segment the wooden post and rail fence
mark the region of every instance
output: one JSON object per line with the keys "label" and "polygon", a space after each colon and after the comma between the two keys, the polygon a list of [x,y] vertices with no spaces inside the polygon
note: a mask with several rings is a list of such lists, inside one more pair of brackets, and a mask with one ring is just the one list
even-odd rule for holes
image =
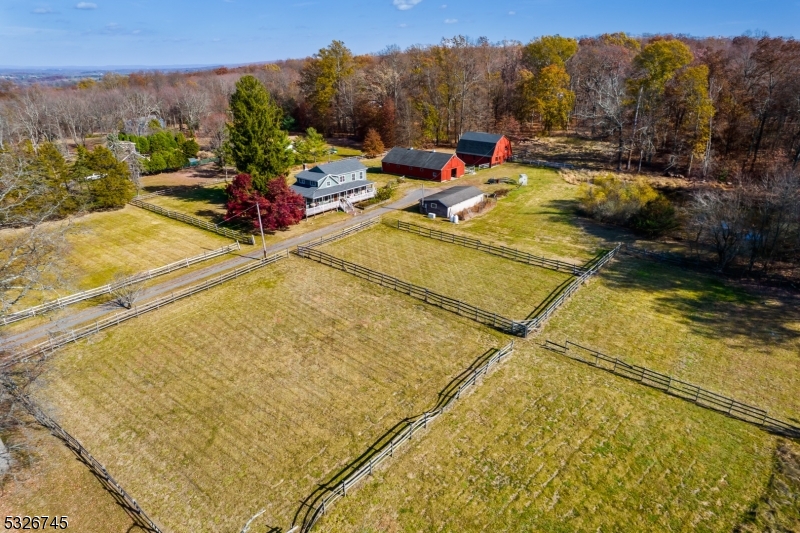
{"label": "wooden post and rail fence", "polygon": [[329,510],[335,501],[346,496],[348,491],[365,478],[372,475],[374,469],[388,458],[393,457],[394,452],[451,407],[465,391],[476,385],[480,377],[485,376],[491,368],[500,363],[513,353],[514,341],[496,351],[481,365],[462,374],[461,379],[449,385],[440,395],[440,400],[434,408],[420,415],[405,421],[395,428],[393,438],[379,446],[372,446],[370,452],[361,457],[354,469],[345,477],[331,485],[324,486],[314,494],[313,502],[304,503],[297,515],[290,531],[298,530],[303,533],[310,531],[325,512]]}
{"label": "wooden post and rail fence", "polygon": [[392,289],[435,306],[458,314],[512,335],[525,336],[526,327],[524,323],[512,320],[492,312],[487,311],[462,301],[442,295],[424,287],[405,282],[399,279],[336,257],[316,249],[304,246],[298,246],[296,250],[297,255],[337,269],[386,288]]}
{"label": "wooden post and rail fence", "polygon": [[562,345],[546,339],[545,348],[567,356],[575,360],[637,382],[705,408],[716,411],[737,419],[760,427],[766,431],[800,440],[800,428],[785,421],[769,416],[766,410],[746,404],[695,385],[649,369],[645,367],[630,364],[615,357],[611,357],[600,352],[568,340]]}
{"label": "wooden post and rail fence", "polygon": [[153,269],[133,275],[119,282],[109,284],[55,299],[42,304],[0,317],[0,324],[5,325],[65,307],[86,300],[111,293],[123,287],[150,280],[177,270],[190,267],[195,264],[236,251],[241,249],[239,242],[192,257],[187,258]]}
{"label": "wooden post and rail fence", "polygon": [[0,361],[0,370],[4,370],[16,364],[35,358],[46,358],[60,347],[98,333],[103,330],[162,307],[184,298],[194,295],[287,257],[288,249],[261,259],[255,260],[245,266],[237,268],[195,285],[173,292],[169,295],[151,300],[123,312],[117,313],[92,323],[53,336],[48,340],[21,351],[14,353],[9,357]]}
{"label": "wooden post and rail fence", "polygon": [[129,201],[130,204],[185,223],[207,230],[250,245],[255,245],[255,238],[252,234],[247,234],[226,228],[220,226],[198,218],[164,208],[160,206],[144,202],[137,197]]}
{"label": "wooden post and rail fence", "polygon": [[594,275],[613,258],[619,252],[621,245],[617,245],[615,248],[605,254],[581,275],[575,279],[560,293],[558,297],[532,319],[523,322],[526,330],[525,336],[529,335],[533,330],[539,328],[561,305],[585,283],[590,277]]}
{"label": "wooden post and rail fence", "polygon": [[108,472],[104,465],[91,455],[81,443],[38,407],[29,396],[20,390],[10,378],[2,379],[2,385],[7,389],[14,399],[26,409],[37,422],[46,428],[56,437],[63,441],[73,452],[92,472],[103,485],[106,490],[110,492],[138,527],[151,533],[162,533],[161,529],[144,511],[137,502]]}
{"label": "wooden post and rail fence", "polygon": [[538,256],[508,247],[483,243],[480,240],[424,227],[398,220],[397,229],[418,235],[462,246],[516,261],[560,272],[565,272],[577,276],[587,272],[586,268],[567,262]]}

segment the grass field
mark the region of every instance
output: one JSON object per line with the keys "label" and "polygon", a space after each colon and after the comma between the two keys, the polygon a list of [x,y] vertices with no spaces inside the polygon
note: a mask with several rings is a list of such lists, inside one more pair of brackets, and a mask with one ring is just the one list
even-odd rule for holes
{"label": "grass field", "polygon": [[215,223],[223,223],[223,225],[235,226],[237,224],[224,224],[223,219],[225,218],[227,197],[225,191],[226,183],[202,187],[190,186],[179,186],[162,195],[148,198],[143,201],[199,218],[203,218]]}
{"label": "grass field", "polygon": [[539,255],[571,261],[588,261],[602,248],[608,248],[619,240],[636,241],[635,237],[623,230],[594,224],[575,217],[578,187],[567,183],[554,171],[508,163],[498,167],[480,171],[474,176],[463,178],[452,184],[459,185],[479,185],[483,190],[490,192],[496,189],[514,187],[507,185],[485,185],[489,177],[516,177],[521,173],[527,173],[529,185],[514,189],[486,214],[467,221],[455,226],[445,220],[430,221],[412,209],[400,215],[404,220],[482,239],[487,241],[521,249]]}
{"label": "grass field", "polygon": [[28,437],[36,449],[32,465],[24,470],[14,479],[6,479],[4,483],[0,483],[0,516],[68,516],[68,530],[83,531],[100,531],[96,524],[103,524],[107,532],[122,532],[139,533],[141,529],[134,526],[131,520],[85,466],[58,440],[43,429],[27,430]]}
{"label": "grass field", "polygon": [[524,531],[553,532],[730,531],[768,483],[774,439],[755,428],[552,355],[529,342],[521,343],[509,361],[430,428],[428,434],[413,442],[405,454],[391,463],[334,506],[318,525],[317,532],[484,531],[513,532]]}
{"label": "grass field", "polygon": [[[387,532],[414,531],[731,531],[770,485],[776,438],[753,427],[539,348],[544,339],[571,340],[769,410],[771,414],[800,423],[800,308],[796,299],[771,293],[758,294],[722,279],[622,255],[578,291],[532,339],[518,340],[515,355],[357,490],[338,502],[317,531]],[[170,531],[238,531],[251,515],[266,510],[250,531],[289,524],[299,501],[400,419],[430,408],[442,386],[488,348],[506,344],[507,338],[464,319],[307,260],[293,258],[113,329],[65,351],[52,360],[35,393],[48,409],[96,455],[149,512]],[[511,318],[525,316],[567,276],[381,226],[324,247],[329,253],[491,310],[512,309]],[[611,243],[636,237],[574,218],[576,189],[553,172],[506,164],[456,183],[482,184],[491,176],[528,174],[530,185],[513,191],[486,214],[459,225],[427,220],[410,210],[397,213],[402,219],[572,262],[586,261]],[[31,484],[10,486],[12,508],[34,513],[34,504],[79,500],[51,473]],[[98,515],[95,531],[121,531],[119,517]]]}
{"label": "grass field", "polygon": [[56,297],[99,286],[111,281],[117,273],[132,274],[167,264],[230,244],[231,240],[133,206],[127,206],[121,210],[93,213],[73,220],[67,238],[69,245],[66,257],[61,265],[60,279],[48,279],[61,289],[57,292],[33,291],[15,306],[13,310],[20,310]]}
{"label": "grass field", "polygon": [[715,277],[639,259],[622,256],[607,267],[590,285],[583,288],[549,323],[543,335],[558,342],[566,338],[629,362],[646,366],[768,410],[773,414],[800,425],[800,310],[796,298],[757,295]]}
{"label": "grass field", "polygon": [[374,229],[327,245],[320,249],[335,256],[424,287],[445,295],[512,319],[524,319],[557,288],[573,278],[569,275],[519,263],[460,246],[444,243],[381,225]]}
{"label": "grass field", "polygon": [[[265,524],[284,527],[290,523],[299,500],[400,419],[430,407],[441,387],[487,349],[507,343],[500,334],[307,260],[292,258],[236,281],[145,316],[64,351],[51,364],[36,395],[69,432],[79,438],[151,515],[171,531],[238,531],[252,514],[267,509],[252,529],[263,530]],[[53,499],[62,498],[60,487],[52,485]],[[112,531],[104,523],[86,531]]]}

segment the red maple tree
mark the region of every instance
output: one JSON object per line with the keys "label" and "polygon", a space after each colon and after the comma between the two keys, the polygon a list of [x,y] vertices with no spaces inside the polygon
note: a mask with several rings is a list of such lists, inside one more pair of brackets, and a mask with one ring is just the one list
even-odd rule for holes
{"label": "red maple tree", "polygon": [[256,203],[260,212],[264,230],[273,231],[286,228],[297,223],[303,218],[305,211],[305,201],[302,196],[291,190],[282,176],[270,180],[267,186],[267,190],[264,195],[254,187],[252,177],[248,174],[241,173],[237,175],[225,190],[228,196],[226,220],[235,218],[250,220],[255,230],[259,229]]}

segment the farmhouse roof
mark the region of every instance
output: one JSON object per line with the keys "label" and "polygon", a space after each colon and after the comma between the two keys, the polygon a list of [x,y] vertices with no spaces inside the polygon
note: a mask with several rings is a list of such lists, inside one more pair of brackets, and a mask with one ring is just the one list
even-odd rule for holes
{"label": "farmhouse roof", "polygon": [[457,145],[456,153],[461,153],[482,156],[491,156],[494,152],[496,145],[504,136],[500,134],[493,134],[481,132],[465,132],[461,137]]}
{"label": "farmhouse roof", "polygon": [[324,188],[312,187],[305,187],[294,184],[290,188],[295,192],[308,199],[313,200],[334,194],[339,193],[373,184],[374,182],[366,180],[356,180],[333,186]]}
{"label": "farmhouse roof", "polygon": [[424,198],[424,202],[430,202],[437,201],[446,207],[451,207],[466,200],[471,199],[477,196],[484,194],[483,191],[473,186],[455,186],[445,190]]}
{"label": "farmhouse roof", "polygon": [[366,170],[367,167],[362,164],[358,159],[351,158],[318,165],[308,170],[311,172],[320,173],[324,175],[334,174],[334,175],[357,171],[362,170]]}
{"label": "farmhouse roof", "polygon": [[404,165],[417,168],[440,170],[448,163],[455,154],[423,150],[418,150],[411,148],[395,147],[383,158],[383,162],[394,164]]}

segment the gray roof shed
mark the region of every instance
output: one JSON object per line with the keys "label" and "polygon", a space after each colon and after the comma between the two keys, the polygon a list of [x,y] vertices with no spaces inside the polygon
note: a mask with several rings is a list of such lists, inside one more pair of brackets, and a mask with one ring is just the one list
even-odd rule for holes
{"label": "gray roof shed", "polygon": [[484,194],[483,191],[473,186],[455,186],[445,190],[424,198],[424,202],[438,202],[446,207],[451,207],[457,204]]}

